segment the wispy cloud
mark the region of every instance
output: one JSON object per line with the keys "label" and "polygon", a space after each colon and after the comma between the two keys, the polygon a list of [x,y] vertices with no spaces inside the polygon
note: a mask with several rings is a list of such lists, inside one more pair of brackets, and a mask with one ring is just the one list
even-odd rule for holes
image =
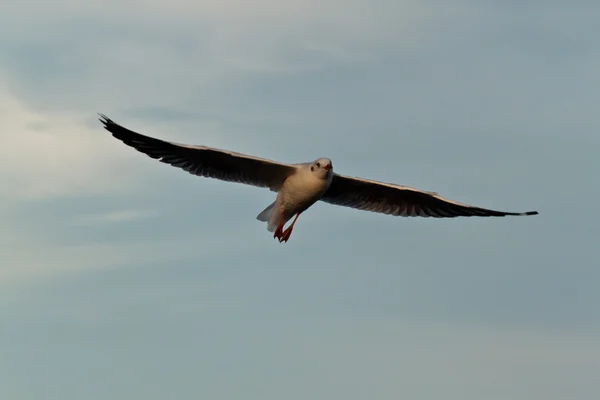
{"label": "wispy cloud", "polygon": [[125,210],[113,211],[102,213],[78,215],[73,217],[71,224],[77,226],[89,226],[122,223],[131,221],[151,218],[157,215],[157,211],[148,209],[132,209],[130,210]]}
{"label": "wispy cloud", "polygon": [[[336,0],[280,3],[272,0],[219,2],[210,0],[194,3],[176,0],[167,4],[153,1],[130,1],[125,4],[111,0],[100,5],[88,4],[75,5],[70,1],[62,0],[40,11],[44,21],[37,25],[32,22],[28,7],[21,3],[12,5],[3,22],[4,37],[18,38],[5,43],[7,58],[6,68],[11,78],[11,85],[36,108],[53,109],[57,108],[84,111],[106,109],[107,104],[120,109],[145,105],[176,106],[180,110],[202,106],[207,110],[218,108],[228,89],[258,75],[271,74],[299,74],[334,66],[351,61],[355,63],[385,59],[385,53],[380,50],[386,47],[411,46],[427,37],[430,28],[444,13],[440,8],[414,1],[387,2],[372,8],[362,1],[340,2]],[[40,27],[22,31],[24,23]],[[43,71],[36,71],[40,68],[39,57],[43,58]],[[198,104],[198,97],[206,99]],[[101,32],[102,41],[96,40]]]}
{"label": "wispy cloud", "polygon": [[[186,236],[176,235],[166,239],[135,236],[119,239],[86,240],[81,243],[66,243],[55,238],[40,238],[23,231],[0,230],[0,255],[2,262],[0,266],[0,285],[12,285],[32,283],[52,277],[56,278],[62,274],[84,273],[99,269],[136,267],[147,264],[168,264],[179,265],[186,262],[198,262],[198,269],[210,265],[210,260],[225,254],[232,256],[236,254],[253,253],[273,244],[265,241],[260,247],[246,239],[256,231],[256,226],[243,229],[225,226],[215,228],[210,232],[197,232],[193,235]],[[125,214],[113,214],[108,218],[121,219]]]}
{"label": "wispy cloud", "polygon": [[2,182],[0,193],[5,199],[15,198],[30,199],[68,195],[94,194],[104,193],[108,190],[124,190],[129,175],[115,156],[115,150],[106,139],[106,135],[102,135],[90,128],[80,115],[72,113],[52,113],[35,111],[29,108],[9,91],[5,84],[0,86],[0,175]]}

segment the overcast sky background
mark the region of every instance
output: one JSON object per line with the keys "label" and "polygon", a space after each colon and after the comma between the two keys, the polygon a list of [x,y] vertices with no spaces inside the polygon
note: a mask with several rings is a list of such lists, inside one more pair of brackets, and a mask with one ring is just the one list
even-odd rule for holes
{"label": "overcast sky background", "polygon": [[[599,198],[600,98],[600,5],[594,1],[289,0],[170,1],[138,0],[75,1],[9,0],[0,16],[0,398],[14,400],[43,399],[381,399],[514,400],[597,399],[600,386],[600,222],[597,211]],[[538,217],[446,220],[396,218],[318,203],[300,218],[289,243],[280,245],[255,217],[275,196],[267,190],[198,178],[141,155],[111,137],[97,120],[97,111],[132,129],[168,140],[219,147],[294,163],[330,156],[337,172],[433,190],[458,201],[509,211],[539,210]]]}

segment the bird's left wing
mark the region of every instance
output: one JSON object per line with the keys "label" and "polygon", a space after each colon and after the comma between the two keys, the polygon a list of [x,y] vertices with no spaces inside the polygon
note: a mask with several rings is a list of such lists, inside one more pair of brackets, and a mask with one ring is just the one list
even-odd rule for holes
{"label": "bird's left wing", "polygon": [[323,201],[331,204],[396,216],[412,217],[414,216],[443,218],[466,217],[477,216],[482,217],[516,215],[537,215],[538,211],[531,211],[522,213],[506,212],[486,209],[459,203],[442,197],[436,193],[423,191],[409,187],[370,180],[334,174],[332,183],[321,199]]}
{"label": "bird's left wing", "polygon": [[259,187],[267,187],[274,191],[278,191],[287,177],[295,173],[298,167],[270,160],[204,146],[195,146],[169,142],[146,136],[130,130],[116,123],[104,115],[100,114],[100,121],[104,124],[104,128],[110,132],[117,139],[152,158],[182,169],[194,175],[226,181],[246,184]]}

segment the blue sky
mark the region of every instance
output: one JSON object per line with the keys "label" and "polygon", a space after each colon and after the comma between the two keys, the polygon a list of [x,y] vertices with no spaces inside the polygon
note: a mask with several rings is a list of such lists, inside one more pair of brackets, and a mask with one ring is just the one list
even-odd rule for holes
{"label": "blue sky", "polygon": [[[600,82],[599,7],[595,2],[384,1],[201,1],[108,0],[101,3],[12,1],[0,16],[0,291],[0,398],[5,399],[162,399],[166,398],[285,399],[596,399],[600,369],[599,219],[597,215]],[[269,191],[194,177],[145,157],[113,139],[95,118],[98,111],[139,132],[174,141],[214,146],[294,163],[330,156],[337,172],[433,190],[457,201],[509,211],[539,210],[540,216],[525,218],[442,220],[396,218],[318,203],[300,218],[289,243],[280,245],[255,217],[274,197]]]}

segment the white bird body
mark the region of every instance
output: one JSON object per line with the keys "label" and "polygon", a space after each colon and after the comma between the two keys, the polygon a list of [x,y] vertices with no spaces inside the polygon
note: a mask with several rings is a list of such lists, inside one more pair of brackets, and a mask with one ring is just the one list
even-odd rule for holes
{"label": "white bird body", "polygon": [[[104,115],[100,115],[100,120],[108,131],[117,139],[152,158],[182,169],[194,175],[267,188],[278,193],[275,201],[262,211],[256,218],[267,223],[267,228],[281,242],[287,242],[298,216],[316,202],[321,201],[331,204],[395,216],[447,218],[464,217],[494,217],[536,215],[538,211],[518,212],[505,212],[468,205],[447,199],[434,192],[420,190],[406,186],[341,175],[333,172],[331,160],[327,158],[319,158],[311,163],[289,164],[229,151],[203,146],[195,146],[165,141],[140,134],[117,124]],[[294,220],[287,229],[283,230],[285,223],[294,216]]]}
{"label": "white bird body", "polygon": [[[284,182],[277,196],[276,200],[257,216],[257,220],[268,221],[267,229],[272,233],[281,223],[284,224],[295,215],[302,213],[316,202],[320,200],[331,184],[333,177],[331,160],[323,158],[317,160],[312,164],[299,164],[295,173],[289,176]],[[315,168],[319,164],[319,169]],[[325,168],[320,169],[321,165]]]}

